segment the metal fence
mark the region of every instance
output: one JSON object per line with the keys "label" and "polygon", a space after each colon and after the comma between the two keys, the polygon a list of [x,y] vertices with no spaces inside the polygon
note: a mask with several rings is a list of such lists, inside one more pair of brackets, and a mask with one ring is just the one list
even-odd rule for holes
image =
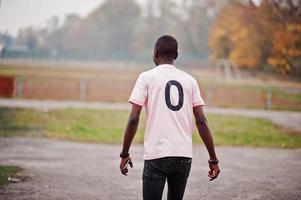
{"label": "metal fence", "polygon": [[[117,102],[126,102],[139,73],[145,69],[137,64],[112,62],[81,62],[61,60],[18,60],[0,59],[0,80],[8,77],[13,80],[9,83],[4,83],[0,81],[0,97],[15,98],[42,99],[54,99],[65,100],[88,101]],[[301,110],[301,88],[300,84],[284,84],[280,83],[274,84],[251,83],[243,80],[239,81],[230,81],[226,79],[220,81],[212,80],[204,82],[200,84],[201,93],[207,105],[216,106],[273,109]],[[4,91],[4,87],[9,87],[11,91]],[[202,76],[198,78],[202,81]],[[217,76],[213,73],[212,77]]]}
{"label": "metal fence", "polygon": [[[64,78],[42,77],[25,77],[19,76],[15,78],[15,91],[12,97],[17,98],[42,99],[52,99],[69,100],[90,101],[117,102],[126,102],[134,84],[135,79],[122,80],[116,79],[88,78]],[[292,87],[265,86],[220,84],[204,84],[199,87],[207,105],[214,106],[237,107],[272,109],[301,110],[301,89]]]}

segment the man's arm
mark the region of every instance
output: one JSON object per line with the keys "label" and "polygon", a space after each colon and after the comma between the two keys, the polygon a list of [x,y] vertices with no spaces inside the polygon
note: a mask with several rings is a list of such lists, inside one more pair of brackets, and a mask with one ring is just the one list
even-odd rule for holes
{"label": "man's arm", "polygon": [[[127,155],[129,151],[131,144],[136,133],[139,122],[140,113],[142,108],[143,107],[133,103],[132,106],[132,110],[128,120],[127,125],[125,132],[124,137],[122,152],[123,155]],[[130,156],[125,156],[127,157],[121,158],[120,167],[120,169],[122,174],[127,175],[128,170],[127,167],[127,162],[132,168],[133,166]]]}
{"label": "man's arm", "polygon": [[[196,125],[198,129],[199,134],[203,141],[206,147],[209,154],[210,158],[209,164],[210,170],[208,175],[210,179],[211,180],[215,179],[218,175],[220,171],[219,167],[217,163],[218,162],[215,151],[212,136],[210,130],[208,126],[206,118],[203,112],[202,106],[197,106],[193,108],[193,111],[195,118]],[[210,163],[211,161],[215,164]]]}

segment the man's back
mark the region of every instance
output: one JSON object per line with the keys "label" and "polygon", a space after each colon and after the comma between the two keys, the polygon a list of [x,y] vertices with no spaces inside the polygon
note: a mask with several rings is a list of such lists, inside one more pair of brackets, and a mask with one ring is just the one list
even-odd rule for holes
{"label": "man's back", "polygon": [[130,102],[143,106],[145,105],[147,117],[147,123],[145,131],[144,140],[145,152],[144,159],[146,160],[169,156],[175,156],[192,157],[192,141],[191,137],[193,118],[193,107],[199,105],[205,105],[201,97],[197,83],[194,78],[172,65],[164,64],[165,65],[160,65],[151,70],[142,73],[139,77],[133,90],[132,94],[129,99]]}
{"label": "man's back", "polygon": [[199,133],[206,146],[210,157],[208,177],[212,180],[218,176],[219,172],[218,161],[216,157],[212,138],[202,109],[203,101],[201,97],[197,82],[188,74],[174,67],[173,64],[178,55],[178,44],[175,38],[168,35],[164,35],[157,40],[154,47],[153,56],[153,60],[156,67],[153,69],[142,73],[138,78],[129,99],[132,104],[132,109],[128,121],[124,136],[123,148],[121,153],[120,170],[122,174],[127,175],[128,171],[128,165],[134,167],[129,152],[130,146],[132,142],[139,124],[139,117],[143,106],[145,106],[147,115],[147,123],[144,138],[145,153],[144,157],[143,180],[143,200],[161,200],[165,183],[167,180],[168,186],[167,200],[181,200],[184,194],[187,181],[191,169],[192,153],[192,137],[191,137],[193,117],[194,116]]}

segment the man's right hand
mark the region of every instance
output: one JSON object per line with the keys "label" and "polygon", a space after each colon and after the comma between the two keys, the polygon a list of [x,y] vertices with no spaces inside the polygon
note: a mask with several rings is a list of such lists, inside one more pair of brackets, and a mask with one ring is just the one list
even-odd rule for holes
{"label": "man's right hand", "polygon": [[133,164],[130,157],[126,157],[128,158],[121,158],[120,165],[120,170],[123,175],[127,176],[128,170],[128,166],[129,164],[131,168],[133,168]]}
{"label": "man's right hand", "polygon": [[218,164],[209,164],[210,171],[208,171],[208,177],[211,179],[208,181],[211,181],[217,178],[220,172],[220,170]]}

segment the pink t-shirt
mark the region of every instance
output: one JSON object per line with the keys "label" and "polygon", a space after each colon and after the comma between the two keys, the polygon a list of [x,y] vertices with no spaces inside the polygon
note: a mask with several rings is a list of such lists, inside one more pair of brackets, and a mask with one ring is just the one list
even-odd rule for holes
{"label": "pink t-shirt", "polygon": [[144,135],[144,159],[147,160],[170,156],[175,156],[192,157],[192,140],[193,116],[193,106],[204,105],[204,102],[201,96],[197,82],[193,77],[183,71],[179,70],[175,66],[167,64],[163,64],[140,74],[137,80],[129,99],[129,102],[142,106],[145,106],[147,118],[147,122]]}

